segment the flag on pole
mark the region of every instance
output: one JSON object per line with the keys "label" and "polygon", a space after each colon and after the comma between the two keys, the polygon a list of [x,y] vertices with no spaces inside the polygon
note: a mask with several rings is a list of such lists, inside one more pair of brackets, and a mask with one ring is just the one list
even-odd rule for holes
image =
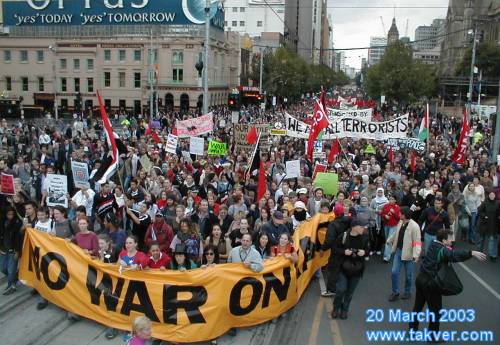
{"label": "flag on pole", "polygon": [[332,145],[328,159],[328,163],[330,164],[334,161],[336,154],[337,156],[340,152],[340,143],[338,139],[339,138],[336,138],[333,143]]}
{"label": "flag on pole", "polygon": [[390,147],[388,153],[388,158],[389,162],[391,162],[392,163],[394,158],[394,154],[393,149],[394,148]]}
{"label": "flag on pole", "polygon": [[467,152],[467,139],[470,128],[469,127],[468,119],[466,110],[464,110],[462,127],[459,139],[457,143],[457,147],[452,155],[451,160],[461,165],[464,164]]}
{"label": "flag on pole", "polygon": [[267,190],[267,184],[265,170],[265,163],[261,161],[260,164],[258,178],[257,197],[257,201],[261,200],[264,196]]}
{"label": "flag on pole", "polygon": [[420,141],[426,141],[428,137],[429,133],[429,106],[427,103],[426,111],[427,112],[425,112],[420,125],[419,134],[418,136]]}
{"label": "flag on pole", "polygon": [[318,100],[316,102],[314,108],[313,117],[313,121],[309,135],[308,139],[307,148],[307,156],[312,159],[313,150],[314,142],[322,130],[323,130],[327,127],[329,123],[328,118],[326,115],[325,110]]}
{"label": "flag on pole", "polygon": [[105,107],[101,97],[99,91],[97,91],[97,96],[99,104],[101,116],[103,124],[105,130],[106,138],[109,148],[111,149],[107,157],[103,161],[101,165],[102,177],[99,171],[94,174],[93,180],[98,182],[100,184],[104,183],[111,178],[116,171],[118,167],[118,158],[119,154],[115,138],[110,121],[106,113]]}
{"label": "flag on pole", "polygon": [[415,172],[416,170],[416,164],[417,156],[415,151],[413,150],[411,153],[410,168],[412,172]]}
{"label": "flag on pole", "polygon": [[254,124],[247,134],[247,140],[248,144],[253,145],[257,142],[257,138],[258,138],[256,126]]}

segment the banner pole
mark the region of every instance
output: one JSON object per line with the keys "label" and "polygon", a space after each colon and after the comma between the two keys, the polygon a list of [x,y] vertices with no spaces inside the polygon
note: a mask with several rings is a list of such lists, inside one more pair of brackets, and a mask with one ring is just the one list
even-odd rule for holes
{"label": "banner pole", "polygon": [[429,108],[429,104],[427,101],[426,108],[426,113],[425,115],[427,119],[427,130],[428,132],[426,140],[426,150],[427,156],[429,153],[429,148],[430,130],[430,123]]}

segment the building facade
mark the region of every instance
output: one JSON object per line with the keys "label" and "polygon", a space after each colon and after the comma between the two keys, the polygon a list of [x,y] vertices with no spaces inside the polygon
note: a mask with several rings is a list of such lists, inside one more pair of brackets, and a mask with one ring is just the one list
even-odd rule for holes
{"label": "building facade", "polygon": [[419,51],[424,50],[431,50],[441,43],[443,39],[443,33],[445,21],[444,19],[434,19],[430,26],[418,26],[415,31],[415,38],[414,49]]}
{"label": "building facade", "polygon": [[413,57],[415,60],[419,60],[427,64],[437,65],[440,61],[440,49],[439,45],[429,50],[424,50],[414,51],[413,53]]}
{"label": "building facade", "polygon": [[381,59],[385,52],[385,48],[387,44],[387,38],[385,37],[370,37],[370,47],[368,53],[368,66],[372,66],[378,63]]}
{"label": "building facade", "polygon": [[285,4],[285,0],[225,0],[224,4],[225,8],[225,30],[234,32],[245,33],[252,37],[260,36],[264,32],[275,32],[283,34],[284,30]]}
{"label": "building facade", "polygon": [[[187,110],[199,107],[203,101],[202,74],[194,66],[204,58],[203,50],[205,32],[203,24],[185,23],[174,25],[138,25],[71,25],[9,26],[8,34],[0,37],[0,88],[4,97],[13,98],[22,97],[24,108],[39,107],[52,112],[54,105],[58,105],[59,113],[71,112],[76,109],[89,110],[97,106],[96,90],[99,91],[107,107],[114,111],[147,112],[152,94],[160,106],[168,110]],[[240,41],[238,33],[226,32],[212,25],[210,32],[209,81],[209,106],[226,104],[231,90],[239,84],[242,57],[239,48]]]}
{"label": "building facade", "polygon": [[389,45],[397,42],[398,40],[399,42],[399,31],[398,31],[395,18],[393,18],[391,26],[388,33],[387,40],[387,44]]}

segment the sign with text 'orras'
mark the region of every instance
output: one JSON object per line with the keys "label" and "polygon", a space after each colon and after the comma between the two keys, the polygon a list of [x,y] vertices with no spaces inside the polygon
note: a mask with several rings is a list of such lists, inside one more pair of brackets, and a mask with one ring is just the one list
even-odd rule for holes
{"label": "sign with text 'orras'", "polygon": [[[75,25],[81,26],[94,25],[153,25],[157,24],[166,25],[170,24],[177,25],[205,24],[205,0],[39,0],[9,1],[3,1],[3,20],[5,26],[34,26]],[[224,29],[224,13],[223,8],[214,3],[211,9],[211,25],[221,29]]]}
{"label": "sign with text 'orras'", "polygon": [[62,308],[110,327],[129,330],[133,319],[144,314],[153,321],[153,337],[174,342],[200,342],[216,338],[234,327],[246,327],[270,321],[295,305],[307,287],[316,270],[327,262],[328,256],[319,257],[318,249],[325,236],[325,225],[334,218],[333,214],[318,214],[300,226],[294,234],[294,246],[298,252],[299,260],[295,266],[285,259],[279,258],[266,261],[262,272],[254,273],[239,263],[218,265],[207,269],[197,269],[185,272],[152,270],[119,272],[117,265],[103,263],[92,259],[77,246],[66,241],[32,229],[27,230],[24,245],[25,251],[20,264],[20,279],[39,291],[42,296]]}

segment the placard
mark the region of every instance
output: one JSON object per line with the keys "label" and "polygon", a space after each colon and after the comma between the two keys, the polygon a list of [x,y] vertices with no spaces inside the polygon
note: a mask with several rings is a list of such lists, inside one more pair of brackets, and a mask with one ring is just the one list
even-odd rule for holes
{"label": "placard", "polygon": [[47,206],[52,206],[60,205],[66,208],[68,207],[68,201],[67,196],[68,192],[67,177],[66,175],[52,174],[47,174],[44,182],[47,187],[47,197],[46,202]]}
{"label": "placard", "polygon": [[170,134],[169,134],[167,139],[167,143],[166,150],[168,153],[176,154],[176,150],[178,142],[178,138],[176,135]]}
{"label": "placard", "polygon": [[227,144],[225,143],[218,142],[214,140],[210,140],[208,146],[208,152],[207,150],[208,155],[225,155],[227,152]]}
{"label": "placard", "polygon": [[204,152],[204,138],[196,137],[191,137],[190,140],[190,147],[189,152],[192,154],[203,156]]}
{"label": "placard", "polygon": [[71,164],[72,173],[74,186],[77,188],[90,188],[89,177],[88,165],[84,162],[80,162],[72,161]]}
{"label": "placard", "polygon": [[300,160],[293,160],[291,161],[286,161],[286,178],[296,178],[301,176],[300,169]]}
{"label": "placard", "polygon": [[338,191],[338,174],[325,172],[318,172],[314,180],[313,185],[315,187],[320,187],[322,188],[325,195],[337,195]]}
{"label": "placard", "polygon": [[202,116],[181,121],[176,121],[177,134],[179,138],[189,138],[189,137],[202,135],[213,131],[214,122],[213,121],[213,115],[211,111],[210,113]]}
{"label": "placard", "polygon": [[140,159],[140,162],[143,169],[144,169],[148,174],[153,166],[153,165],[151,161],[147,155],[143,155]]}
{"label": "placard", "polygon": [[0,194],[11,195],[15,195],[15,190],[14,179],[13,175],[2,173],[1,174],[1,183],[0,188],[1,186],[1,190]]}

